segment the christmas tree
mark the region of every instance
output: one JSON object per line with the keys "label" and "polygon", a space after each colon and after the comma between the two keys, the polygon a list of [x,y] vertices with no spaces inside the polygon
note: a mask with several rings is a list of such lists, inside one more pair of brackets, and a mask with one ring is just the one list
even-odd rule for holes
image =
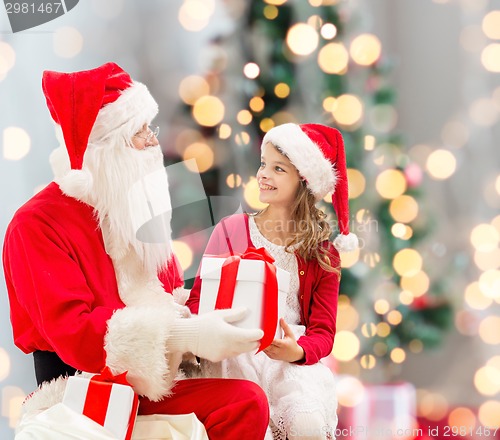
{"label": "christmas tree", "polygon": [[[333,354],[340,362],[357,362],[362,369],[372,369],[381,364],[392,368],[385,369],[390,375],[394,366],[403,363],[409,350],[414,353],[437,346],[451,323],[452,311],[447,296],[446,282],[441,273],[434,273],[429,243],[433,220],[422,201],[423,170],[412,159],[404,143],[404,136],[396,132],[397,110],[396,94],[389,81],[390,63],[383,53],[378,36],[359,32],[356,13],[347,3],[333,0],[312,0],[292,3],[285,0],[253,0],[235,12],[239,19],[234,33],[214,39],[212,64],[205,77],[188,77],[181,87],[181,96],[191,120],[192,136],[180,143],[183,159],[196,158],[208,193],[230,194],[243,198],[245,210],[261,209],[254,175],[258,166],[261,137],[272,127],[287,122],[303,123],[312,122],[335,126],[343,133],[347,157],[352,231],[362,240],[359,251],[342,255],[342,274],[339,305],[338,330]],[[327,196],[321,205],[335,223],[331,200]],[[193,137],[199,136],[198,150],[192,149]]]}

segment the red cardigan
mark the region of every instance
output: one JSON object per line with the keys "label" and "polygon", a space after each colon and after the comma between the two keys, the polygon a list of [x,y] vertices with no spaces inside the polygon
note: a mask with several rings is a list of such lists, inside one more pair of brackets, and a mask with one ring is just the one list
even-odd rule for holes
{"label": "red cardigan", "polygon": [[[301,323],[306,326],[306,333],[296,341],[304,349],[305,357],[300,363],[307,365],[313,364],[331,353],[336,331],[336,321],[339,286],[339,277],[337,273],[327,271],[321,268],[316,260],[306,261],[297,255],[300,286],[299,292],[301,309],[300,311]],[[242,253],[252,244],[249,233],[248,216],[244,214],[237,214],[222,220],[215,228],[211,236],[205,251],[206,254],[220,254],[229,252]],[[198,275],[194,282],[187,305],[193,314],[198,312],[201,282]],[[340,262],[339,254],[330,242],[325,243],[332,255]],[[232,248],[228,248],[228,240]]]}

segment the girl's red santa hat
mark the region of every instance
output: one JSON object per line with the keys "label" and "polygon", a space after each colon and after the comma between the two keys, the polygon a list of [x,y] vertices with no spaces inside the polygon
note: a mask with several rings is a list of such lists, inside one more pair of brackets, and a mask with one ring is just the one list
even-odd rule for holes
{"label": "girl's red santa hat", "polygon": [[328,193],[332,193],[332,203],[338,219],[338,227],[340,234],[334,239],[334,246],[341,252],[348,252],[358,248],[358,239],[356,235],[349,232],[349,216],[347,171],[344,144],[341,133],[337,129],[319,124],[302,124],[286,123],[273,128],[264,136],[262,144],[270,143],[274,145],[288,157],[306,183],[308,188],[318,201],[325,197]]}
{"label": "girl's red santa hat", "polygon": [[85,167],[84,156],[89,144],[97,144],[116,136],[124,146],[129,144],[132,137],[145,123],[149,123],[158,113],[158,106],[145,85],[132,80],[128,73],[116,64],[111,62],[90,70],[68,73],[49,71],[43,72],[42,87],[52,119],[60,126],[69,158],[70,170],[55,180],[66,195],[79,199],[85,199],[91,192],[93,180],[90,171]]}

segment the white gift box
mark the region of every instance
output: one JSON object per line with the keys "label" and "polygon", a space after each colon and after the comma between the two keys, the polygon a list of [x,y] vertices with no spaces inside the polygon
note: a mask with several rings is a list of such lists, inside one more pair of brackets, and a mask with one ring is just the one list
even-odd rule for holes
{"label": "white gift box", "polygon": [[402,382],[383,384],[365,384],[363,388],[349,389],[354,383],[348,375],[338,377],[338,390],[340,394],[349,395],[351,399],[356,399],[357,403],[351,407],[343,407],[340,417],[343,427],[355,427],[348,438],[352,440],[365,439],[390,440],[403,440],[415,437],[409,433],[415,433],[416,405],[416,391],[413,384],[406,382]]}
{"label": "white gift box", "polygon": [[[265,262],[261,260],[241,259],[239,264],[233,300],[232,308],[245,307],[249,310],[245,317],[233,325],[242,328],[262,328],[261,322],[262,314],[265,271]],[[214,311],[220,282],[222,267],[226,259],[223,257],[203,257],[200,270],[201,286],[199,309],[199,314]],[[276,274],[278,285],[278,317],[275,338],[282,338],[282,333],[279,323],[279,318],[283,317],[290,280],[290,273],[277,267]]]}
{"label": "white gift box", "polygon": [[[128,429],[135,421],[137,410],[137,397],[130,386],[109,382],[105,382],[95,381],[91,378],[86,378],[72,376],[68,378],[63,399],[63,404],[78,413],[86,416],[101,424],[114,436],[118,439],[123,440],[129,440],[130,438],[132,429]],[[104,423],[94,419],[95,414],[104,419]],[[90,381],[92,381],[97,384],[97,388],[91,387],[89,391]],[[88,414],[84,409],[90,405],[92,414]]]}

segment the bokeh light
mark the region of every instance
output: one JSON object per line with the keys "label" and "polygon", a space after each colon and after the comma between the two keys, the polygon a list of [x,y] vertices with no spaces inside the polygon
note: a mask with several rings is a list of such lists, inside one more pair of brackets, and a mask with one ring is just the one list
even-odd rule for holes
{"label": "bokeh light", "polygon": [[291,27],[288,31],[286,38],[287,45],[294,54],[303,56],[311,54],[317,48],[319,41],[319,35],[315,28],[305,23],[297,23]]}
{"label": "bokeh light", "polygon": [[351,376],[344,375],[338,379],[337,386],[338,402],[341,406],[346,407],[353,407],[359,404],[364,398],[365,394],[365,390],[364,386],[360,380],[355,377]]}
{"label": "bokeh light", "polygon": [[53,38],[53,46],[55,54],[63,58],[72,58],[78,55],[82,51],[83,45],[83,37],[79,31],[75,28],[71,27],[62,27],[57,29],[54,33]]}
{"label": "bokeh light", "polygon": [[184,151],[183,160],[188,162],[191,159],[195,159],[197,167],[197,169],[191,169],[189,162],[186,163],[186,165],[190,170],[194,172],[198,171],[201,172],[205,172],[213,166],[214,160],[214,155],[213,151],[210,146],[205,143],[201,142],[195,142],[187,147]]}
{"label": "bokeh light", "polygon": [[359,97],[351,94],[343,94],[336,99],[332,109],[332,114],[337,123],[346,127],[352,126],[358,124],[362,120],[364,111],[362,102]]}
{"label": "bokeh light", "polygon": [[439,149],[432,152],[427,159],[426,168],[430,176],[437,180],[443,180],[449,178],[455,172],[456,168],[456,160],[454,155],[448,150]]}
{"label": "bokeh light", "polygon": [[[389,324],[385,322],[381,322],[377,324],[377,335],[382,338],[385,338],[390,335],[391,331],[391,328]],[[385,355],[387,352],[387,347],[385,343],[384,344],[385,348],[382,354],[376,353],[378,355]]]}
{"label": "bokeh light", "polygon": [[476,54],[481,51],[484,47],[487,40],[480,26],[475,24],[466,26],[461,30],[459,40],[461,45],[464,50],[471,53]]}
{"label": "bokeh light", "polygon": [[402,195],[393,199],[390,204],[389,209],[391,216],[398,222],[405,223],[409,223],[413,221],[417,216],[419,211],[419,207],[417,202],[412,196],[406,195]]}
{"label": "bokeh light", "polygon": [[447,414],[449,405],[446,399],[443,395],[437,393],[423,392],[419,392],[418,404],[417,408],[418,410],[418,415],[426,418],[430,420],[435,420],[435,421],[443,419]]}
{"label": "bokeh light", "polygon": [[489,345],[496,345],[500,344],[500,316],[491,315],[486,317],[480,322],[479,327],[479,335],[483,342]]}
{"label": "bokeh light", "polygon": [[495,299],[500,299],[500,270],[486,270],[480,275],[479,280],[479,287],[485,296]]}
{"label": "bokeh light", "polygon": [[415,275],[409,276],[402,276],[400,282],[401,288],[407,292],[411,292],[414,297],[418,297],[424,295],[428,291],[430,284],[430,279],[428,275],[423,271],[418,271]]}
{"label": "bokeh light", "polygon": [[276,85],[274,89],[274,92],[277,97],[282,99],[288,97],[290,93],[290,87],[285,83],[281,82]]}
{"label": "bokeh light", "polygon": [[1,347],[0,348],[0,382],[2,381],[9,376],[11,369],[11,364],[9,355],[6,350]]}
{"label": "bokeh light", "polygon": [[29,152],[31,148],[31,139],[27,132],[23,129],[18,127],[8,127],[3,130],[3,137],[2,141],[3,145],[2,150],[4,159],[14,161],[24,158]]}
{"label": "bokeh light", "polygon": [[394,326],[398,325],[401,323],[403,318],[401,312],[398,310],[391,310],[387,315],[387,319],[388,323]]}
{"label": "bokeh light", "polygon": [[250,79],[254,79],[258,77],[260,74],[260,70],[259,66],[255,63],[254,62],[250,62],[245,65],[243,69],[243,72],[246,77]]}
{"label": "bokeh light", "polygon": [[498,246],[500,239],[500,234],[495,227],[489,224],[478,224],[472,231],[470,235],[470,240],[472,244],[476,250],[486,252],[494,250]]}
{"label": "bokeh light", "polygon": [[359,314],[355,307],[353,307],[349,302],[343,302],[339,301],[337,319],[337,329],[342,330],[355,331],[359,323]]}
{"label": "bokeh light", "polygon": [[327,40],[330,40],[334,38],[337,34],[337,29],[334,24],[330,23],[325,23],[321,28],[320,33],[323,38]]}
{"label": "bokeh light", "polygon": [[474,376],[474,385],[480,394],[487,396],[493,396],[499,392],[500,392],[500,371],[496,368],[492,366],[487,365],[478,369]]}
{"label": "bokeh light", "polygon": [[413,339],[409,344],[409,348],[412,353],[416,353],[417,354],[422,352],[424,347],[423,343],[421,340],[417,339]]}
{"label": "bokeh light", "polygon": [[270,5],[279,6],[284,4],[288,1],[286,0],[264,0],[265,2],[266,3]]}
{"label": "bokeh light", "polygon": [[382,172],[377,176],[375,185],[377,190],[381,197],[388,199],[394,199],[400,196],[405,192],[407,187],[407,183],[404,174],[399,170],[389,169]]}
{"label": "bokeh light", "polygon": [[231,136],[232,132],[231,126],[223,123],[219,127],[219,138],[222,139],[227,139]]}
{"label": "bokeh light", "polygon": [[391,351],[390,356],[391,360],[395,363],[399,364],[404,362],[406,358],[406,354],[404,350],[400,347],[396,347]]}
{"label": "bokeh light", "polygon": [[240,175],[238,174],[232,173],[228,175],[226,179],[226,185],[230,188],[235,188],[241,186],[242,182],[242,179]]}
{"label": "bokeh light", "polygon": [[370,135],[366,135],[364,141],[364,149],[368,151],[370,151],[374,150],[376,142],[376,140],[374,136]]}
{"label": "bokeh light", "polygon": [[471,105],[469,112],[471,120],[477,125],[486,127],[493,126],[498,120],[498,110],[496,105],[493,99],[485,98],[481,98],[474,101]]}
{"label": "bokeh light", "polygon": [[375,368],[376,364],[376,357],[370,354],[368,355],[363,355],[360,360],[360,365],[365,369],[371,369]]}
{"label": "bokeh light", "polygon": [[366,184],[366,180],[364,176],[360,171],[356,169],[348,168],[347,171],[347,178],[349,183],[348,190],[348,195],[349,199],[354,199],[360,196],[365,190]]}
{"label": "bokeh light", "polygon": [[179,262],[181,266],[182,270],[188,269],[191,265],[193,261],[193,252],[189,245],[184,242],[180,240],[172,240],[172,247],[173,251]]}
{"label": "bokeh light", "polygon": [[249,133],[245,132],[247,131],[242,131],[237,133],[236,133],[234,137],[235,143],[239,146],[245,146],[250,144],[251,139]]}
{"label": "bokeh light", "polygon": [[342,43],[329,43],[322,47],[318,54],[318,65],[325,73],[334,74],[344,74],[347,70],[349,55],[347,50]]}
{"label": "bokeh light", "polygon": [[251,98],[249,102],[249,106],[252,111],[256,113],[260,112],[264,109],[265,105],[265,101],[260,97],[256,96],[252,98]]}
{"label": "bokeh light", "polygon": [[178,18],[181,25],[188,31],[197,32],[202,30],[207,26],[214,11],[215,5],[214,0],[184,0],[184,2],[179,9]]}
{"label": "bokeh light", "polygon": [[413,231],[411,227],[402,223],[395,223],[391,228],[391,232],[394,236],[403,240],[409,240],[413,235]]}
{"label": "bokeh light", "polygon": [[482,29],[485,34],[488,38],[495,39],[500,39],[500,10],[491,11],[484,16],[482,23]]}
{"label": "bokeh light", "polygon": [[376,334],[376,325],[372,322],[368,322],[370,323],[364,323],[361,328],[361,332],[363,336],[365,336],[367,338],[371,338],[375,336]]}
{"label": "bokeh light", "polygon": [[279,14],[279,10],[276,6],[272,5],[266,5],[264,8],[263,13],[264,17],[269,20],[274,20]]}
{"label": "bokeh light", "polygon": [[385,299],[377,299],[374,304],[374,308],[375,312],[381,315],[385,314],[390,310],[390,306],[389,302]]}
{"label": "bokeh light", "polygon": [[488,308],[492,304],[493,300],[489,297],[485,296],[479,287],[479,282],[474,282],[467,285],[465,290],[464,297],[465,302],[472,308],[478,310],[483,310]]}
{"label": "bokeh light", "polygon": [[468,433],[470,430],[475,428],[476,422],[476,417],[472,411],[469,408],[459,407],[451,411],[448,417],[448,426],[452,428],[452,432],[454,432],[453,430],[460,432],[460,428],[466,427]]}
{"label": "bokeh light", "polygon": [[414,276],[421,271],[422,267],[423,261],[421,256],[416,250],[407,248],[397,252],[393,259],[393,264],[394,268],[399,275],[403,276],[410,277]]}
{"label": "bokeh light", "polygon": [[9,427],[14,428],[16,427],[21,414],[22,408],[22,404],[26,397],[26,395],[21,388],[14,386],[8,386],[3,387],[1,391],[1,415],[9,419]]}
{"label": "bokeh light", "polygon": [[261,130],[265,133],[272,129],[276,124],[275,123],[272,118],[265,118],[260,122],[259,126]]}
{"label": "bokeh light", "polygon": [[478,414],[479,421],[481,425],[493,429],[500,428],[500,416],[499,418],[500,410],[500,402],[496,400],[490,400],[480,405],[479,409]]}
{"label": "bokeh light", "polygon": [[361,34],[355,38],[352,42],[350,46],[350,54],[353,60],[358,64],[364,66],[368,66],[376,62],[379,58],[381,54],[381,44],[379,38],[372,34]]}
{"label": "bokeh light", "polygon": [[476,251],[474,254],[474,262],[479,269],[485,271],[500,268],[500,248],[496,248],[488,251]]}
{"label": "bokeh light", "polygon": [[354,266],[359,260],[360,254],[360,250],[359,248],[355,250],[350,252],[342,252],[341,255],[341,267],[344,268],[348,268]]}
{"label": "bokeh light", "polygon": [[210,90],[208,82],[203,77],[195,75],[191,75],[184,78],[181,82],[179,86],[179,96],[185,103],[190,105],[194,105],[197,100],[204,96],[209,94]]}
{"label": "bokeh light", "polygon": [[260,190],[259,192],[258,182],[255,177],[250,177],[249,181],[248,181],[244,187],[244,191],[243,196],[245,201],[252,209],[259,210],[266,208],[267,204],[260,202],[259,198]]}
{"label": "bokeh light", "polygon": [[335,98],[331,96],[327,96],[323,101],[322,105],[324,110],[328,112],[331,112],[333,109],[334,103],[335,105],[336,98]]}
{"label": "bokeh light", "polygon": [[225,112],[225,108],[223,103],[218,97],[214,96],[204,96],[195,101],[193,108],[193,116],[198,123],[203,126],[212,127],[216,125],[221,122],[224,117]]}
{"label": "bokeh light", "polygon": [[242,110],[238,112],[236,116],[236,120],[242,125],[247,125],[251,123],[253,118],[252,114],[247,110]]}
{"label": "bokeh light", "polygon": [[345,362],[354,359],[358,355],[360,346],[360,342],[357,336],[353,332],[347,331],[340,331],[336,333],[335,342],[332,353],[337,360]]}
{"label": "bokeh light", "polygon": [[486,70],[497,73],[500,72],[500,44],[496,43],[492,43],[485,47],[482,52],[481,57],[481,61]]}

